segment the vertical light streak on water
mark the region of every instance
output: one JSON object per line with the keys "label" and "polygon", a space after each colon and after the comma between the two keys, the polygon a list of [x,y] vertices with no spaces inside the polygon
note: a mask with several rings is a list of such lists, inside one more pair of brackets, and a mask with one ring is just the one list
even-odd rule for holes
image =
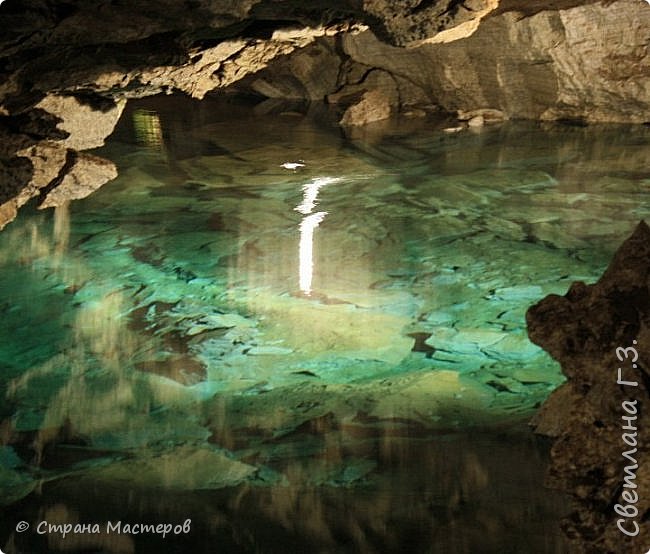
{"label": "vertical light streak on water", "polygon": [[303,202],[297,206],[295,210],[305,215],[299,227],[301,235],[299,247],[299,286],[303,293],[310,296],[313,274],[313,239],[314,229],[317,228],[327,214],[327,212],[323,212],[311,213],[315,207],[320,189],[324,186],[338,181],[340,179],[329,177],[318,177],[303,186]]}
{"label": "vertical light streak on water", "polygon": [[328,212],[319,212],[306,216],[302,221],[300,225],[301,238],[299,248],[299,258],[300,262],[299,277],[299,285],[301,289],[305,294],[310,295],[313,273],[313,236],[314,230],[321,222]]}
{"label": "vertical light streak on water", "polygon": [[322,187],[339,181],[339,178],[327,177],[319,177],[314,179],[302,187],[304,197],[303,198],[303,202],[295,208],[295,210],[305,215],[307,215],[311,213],[316,205],[317,198],[320,190]]}

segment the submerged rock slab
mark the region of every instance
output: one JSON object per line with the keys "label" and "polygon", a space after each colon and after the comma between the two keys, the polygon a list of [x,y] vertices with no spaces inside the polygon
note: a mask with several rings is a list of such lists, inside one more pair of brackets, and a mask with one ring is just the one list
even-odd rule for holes
{"label": "submerged rock slab", "polygon": [[123,482],[135,483],[141,487],[162,487],[166,489],[194,490],[215,489],[236,485],[247,479],[257,470],[253,467],[227,456],[224,452],[208,447],[182,446],[159,455],[146,455],[116,463],[96,471],[94,477],[100,481]]}
{"label": "submerged rock slab", "polygon": [[[527,311],[528,330],[531,340],[546,350],[561,364],[568,381],[551,395],[534,422],[538,431],[555,436],[548,482],[551,486],[568,492],[573,496],[575,511],[566,523],[566,532],[578,542],[577,547],[586,552],[640,552],[650,544],[650,529],[646,521],[650,508],[650,421],[650,366],[650,228],[642,221],[632,235],[621,246],[601,279],[593,285],[575,281],[565,296],[550,295]],[[627,519],[614,510],[617,504],[635,506],[627,512],[639,517]],[[639,526],[637,536],[627,536],[616,527],[618,519],[626,530],[635,532],[634,520]],[[624,416],[632,417],[633,429],[625,429]],[[629,495],[638,496],[638,502],[630,504]]]}

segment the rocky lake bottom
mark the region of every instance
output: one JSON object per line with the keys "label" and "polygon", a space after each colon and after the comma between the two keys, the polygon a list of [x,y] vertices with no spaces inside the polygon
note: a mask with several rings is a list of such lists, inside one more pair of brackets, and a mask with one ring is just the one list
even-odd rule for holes
{"label": "rocky lake bottom", "polygon": [[[120,176],[88,198],[45,212],[28,206],[0,235],[0,438],[0,549],[13,552],[567,552],[559,522],[569,509],[567,499],[542,487],[549,444],[529,431],[526,423],[563,378],[557,363],[527,339],[525,310],[549,294],[564,294],[573,281],[597,281],[615,249],[650,212],[650,128],[513,122],[448,134],[439,123],[402,123],[350,137],[297,108],[265,111],[234,103],[168,99],[130,102],[116,132],[97,153],[117,163]],[[192,519],[192,532],[163,539],[124,534],[59,536],[15,531],[16,522],[181,522]]]}

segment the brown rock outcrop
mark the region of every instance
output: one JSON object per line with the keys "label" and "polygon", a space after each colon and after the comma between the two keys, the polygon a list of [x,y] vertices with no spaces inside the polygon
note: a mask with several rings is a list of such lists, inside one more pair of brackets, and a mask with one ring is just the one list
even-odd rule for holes
{"label": "brown rock outcrop", "polygon": [[359,126],[387,119],[391,113],[391,108],[388,97],[379,90],[371,90],[363,94],[359,102],[349,107],[344,114],[341,120],[341,124],[345,126]]}
{"label": "brown rock outcrop", "polygon": [[66,161],[66,167],[61,178],[53,183],[51,190],[41,190],[42,199],[39,203],[39,208],[49,208],[63,205],[69,201],[84,198],[96,190],[105,183],[117,177],[117,169],[113,163],[103,158],[84,153],[73,153]]}
{"label": "brown rock outcrop", "polygon": [[18,209],[32,198],[40,196],[39,207],[43,208],[58,205],[66,201],[83,197],[117,176],[117,169],[112,162],[98,157],[78,153],[76,149],[87,149],[102,145],[105,137],[111,133],[120,116],[124,103],[116,104],[108,101],[103,111],[95,110],[82,104],[75,97],[62,97],[50,95],[44,98],[32,112],[42,114],[44,124],[38,124],[38,120],[27,119],[28,123],[23,125],[26,134],[12,132],[6,127],[0,130],[0,174],[2,178],[2,186],[0,190],[0,230],[16,217]]}
{"label": "brown rock outcrop", "polygon": [[36,105],[36,109],[41,109],[60,120],[55,128],[68,135],[57,143],[71,149],[83,150],[103,146],[105,138],[111,134],[120,117],[126,102],[125,98],[114,102],[103,100],[99,106],[94,106],[88,102],[84,102],[83,97],[69,96],[54,94],[48,94]]}
{"label": "brown rock outcrop", "polygon": [[[548,480],[549,485],[567,492],[573,496],[575,511],[566,522],[566,532],[577,540],[576,551],[593,552],[644,552],[650,544],[650,443],[650,303],[650,228],[642,221],[629,239],[624,242],[601,279],[595,284],[574,283],[565,296],[550,295],[528,310],[527,319],[530,338],[559,361],[568,381],[551,395],[534,422],[538,431],[556,437]],[[628,536],[617,527],[621,526],[630,532],[638,531],[637,536]],[[623,511],[636,517],[623,517]]]}
{"label": "brown rock outcrop", "polygon": [[517,10],[489,14],[472,33],[447,42],[418,41],[407,48],[398,48],[382,42],[370,31],[357,34],[346,34],[343,39],[343,50],[352,60],[370,67],[379,68],[414,84],[435,104],[448,111],[496,108],[512,118],[537,119],[578,119],[590,122],[612,121],[638,123],[650,122],[650,58],[646,47],[650,26],[650,6],[635,0],[621,0],[608,5],[588,4],[568,9],[546,10],[526,18]]}

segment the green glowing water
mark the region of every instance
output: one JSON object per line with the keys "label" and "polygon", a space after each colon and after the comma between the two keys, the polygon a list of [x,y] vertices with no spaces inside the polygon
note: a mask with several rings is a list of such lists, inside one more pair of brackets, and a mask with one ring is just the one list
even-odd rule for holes
{"label": "green glowing water", "polygon": [[[436,552],[473,551],[484,540],[496,551],[532,536],[532,551],[559,551],[556,523],[563,503],[541,488],[544,448],[521,431],[522,423],[562,380],[558,365],[526,339],[525,309],[549,293],[563,294],[573,280],[596,281],[615,248],[649,211],[650,128],[548,126],[518,123],[452,134],[433,129],[394,128],[391,132],[349,139],[301,114],[259,115],[232,105],[193,104],[171,99],[131,105],[114,136],[99,153],[118,164],[120,177],[87,199],[44,213],[27,208],[0,236],[1,345],[0,352],[3,444],[0,449],[0,489],[6,508],[21,500],[25,518],[56,502],[85,507],[76,487],[88,488],[116,511],[100,517],[120,519],[119,504],[106,490],[165,490],[165,513],[180,505],[209,527],[196,506],[215,501],[233,526],[240,516],[260,520],[249,528],[252,546],[219,534],[226,551],[254,551],[264,535],[257,527],[299,515],[291,495],[317,490],[308,507],[324,514],[311,528],[298,525],[292,540],[355,553],[373,542],[343,544],[331,530],[339,525],[346,542],[354,535],[325,504],[352,502],[351,512],[365,514],[375,534],[404,494],[415,494],[417,540],[442,545]],[[234,507],[228,497],[177,497],[190,491],[218,491],[226,486],[248,491],[245,507]],[[400,531],[390,537],[397,552],[410,518],[400,511]],[[153,511],[126,503],[122,509],[136,518]],[[0,546],[11,531],[7,515]],[[517,487],[503,487],[517,473]]]}

